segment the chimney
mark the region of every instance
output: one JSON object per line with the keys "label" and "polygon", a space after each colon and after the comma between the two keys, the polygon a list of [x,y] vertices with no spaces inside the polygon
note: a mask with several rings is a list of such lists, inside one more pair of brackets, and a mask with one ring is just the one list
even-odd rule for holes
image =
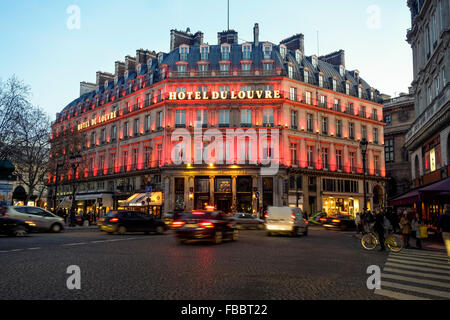
{"label": "chimney", "polygon": [[259,27],[258,23],[255,23],[253,32],[254,34],[254,46],[257,47],[259,46]]}
{"label": "chimney", "polygon": [[344,50],[338,50],[340,51],[333,52],[329,54],[319,57],[319,59],[335,66],[339,66],[341,65],[345,67],[345,54]]}
{"label": "chimney", "polygon": [[104,84],[106,80],[114,80],[114,75],[112,75],[112,74],[99,71],[96,74],[96,85],[99,86],[104,85]]}
{"label": "chimney", "polygon": [[220,45],[224,43],[233,44],[238,44],[238,32],[237,32],[233,30],[226,30],[228,31],[218,32],[218,45]]}
{"label": "chimney", "polygon": [[130,71],[135,70],[136,66],[136,58],[134,58],[130,56],[126,56],[125,59],[125,69],[126,71]]}
{"label": "chimney", "polygon": [[96,84],[91,83],[87,82],[80,82],[80,97],[85,94],[90,92],[96,90]]}
{"label": "chimney", "polygon": [[190,46],[195,45],[199,45],[203,44],[203,34],[200,30],[194,34],[193,35],[190,31],[190,27],[189,29],[188,27],[186,31],[181,31],[172,29],[170,32],[170,51],[172,51],[179,47],[180,45],[185,44]]}
{"label": "chimney", "polygon": [[286,45],[287,49],[292,51],[299,50],[304,54],[305,53],[304,48],[304,35],[300,33],[292,36],[281,41],[280,44],[282,44]]}
{"label": "chimney", "polygon": [[116,61],[115,64],[115,76],[122,76],[124,74],[125,70],[125,63],[120,61]]}

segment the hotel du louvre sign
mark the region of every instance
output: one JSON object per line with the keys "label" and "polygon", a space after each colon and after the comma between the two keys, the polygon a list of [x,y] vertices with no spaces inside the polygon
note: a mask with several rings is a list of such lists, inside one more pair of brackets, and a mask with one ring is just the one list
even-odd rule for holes
{"label": "hotel du louvre sign", "polygon": [[271,90],[255,90],[251,91],[214,91],[208,92],[204,91],[190,92],[169,92],[169,100],[175,101],[176,100],[223,100],[228,99],[232,100],[243,99],[280,99],[282,98],[279,90],[269,91]]}
{"label": "hotel du louvre sign", "polygon": [[117,117],[117,113],[115,110],[114,112],[108,113],[86,121],[79,124],[78,125],[77,130],[78,128],[78,131],[88,128],[92,126],[106,122],[116,118]]}

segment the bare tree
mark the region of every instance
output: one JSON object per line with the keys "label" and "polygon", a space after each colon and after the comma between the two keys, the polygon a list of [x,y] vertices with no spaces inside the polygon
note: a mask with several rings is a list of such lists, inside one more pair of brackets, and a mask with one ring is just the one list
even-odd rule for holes
{"label": "bare tree", "polygon": [[15,173],[21,183],[27,187],[27,202],[36,190],[37,191],[42,195],[48,163],[50,147],[50,120],[43,110],[37,107],[31,107],[16,117],[15,134],[15,138],[13,141],[13,147],[10,151],[10,156],[16,168]]}
{"label": "bare tree", "polygon": [[14,76],[13,76],[5,82],[0,79],[0,160],[8,159],[11,155],[12,149],[14,149],[17,142],[22,138],[17,131],[17,123],[22,114],[30,107],[29,96],[30,98],[30,88]]}

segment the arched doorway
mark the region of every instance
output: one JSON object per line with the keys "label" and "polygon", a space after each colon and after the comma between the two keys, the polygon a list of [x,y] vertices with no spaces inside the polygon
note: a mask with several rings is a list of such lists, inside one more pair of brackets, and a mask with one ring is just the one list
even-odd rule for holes
{"label": "arched doorway", "polygon": [[19,186],[15,188],[13,194],[13,203],[18,202],[23,202],[24,205],[26,205],[25,200],[26,202],[27,194],[25,190],[22,186]]}
{"label": "arched doorway", "polygon": [[382,207],[383,205],[384,198],[383,197],[383,192],[382,188],[378,185],[375,185],[373,189],[373,208],[376,209]]}

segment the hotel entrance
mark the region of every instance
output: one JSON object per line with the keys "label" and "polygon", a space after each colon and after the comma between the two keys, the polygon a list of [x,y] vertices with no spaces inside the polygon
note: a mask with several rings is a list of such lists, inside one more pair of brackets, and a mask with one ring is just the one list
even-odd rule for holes
{"label": "hotel entrance", "polygon": [[232,181],[231,177],[216,177],[214,181],[215,181],[215,192],[214,197],[215,201],[216,209],[229,213],[232,211]]}

